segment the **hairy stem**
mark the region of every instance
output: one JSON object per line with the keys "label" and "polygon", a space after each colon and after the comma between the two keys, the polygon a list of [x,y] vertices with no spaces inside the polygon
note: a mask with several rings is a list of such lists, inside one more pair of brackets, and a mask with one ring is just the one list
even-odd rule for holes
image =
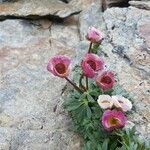
{"label": "hairy stem", "polygon": [[81,93],[84,93],[84,91],[80,88],[73,82],[68,78],[66,76],[65,78],[77,91]]}

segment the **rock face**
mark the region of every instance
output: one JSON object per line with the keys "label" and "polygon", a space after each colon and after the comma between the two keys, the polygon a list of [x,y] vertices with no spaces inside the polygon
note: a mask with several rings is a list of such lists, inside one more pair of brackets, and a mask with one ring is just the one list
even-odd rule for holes
{"label": "rock face", "polygon": [[[61,23],[55,23],[45,19],[35,20],[28,20],[18,19],[20,20],[9,19],[0,22],[0,61],[1,66],[0,105],[0,150],[76,150],[80,150],[82,140],[77,134],[72,131],[72,125],[71,120],[63,108],[63,93],[66,88],[66,81],[58,78],[47,72],[46,67],[48,59],[57,54],[64,54],[72,57],[76,64],[87,51],[89,42],[85,41],[85,35],[89,26],[94,26],[103,31],[105,39],[102,43],[102,47],[99,53],[103,55],[107,64],[110,69],[115,71],[118,77],[118,82],[131,94],[135,108],[129,118],[135,125],[140,136],[148,140],[150,139],[150,113],[149,109],[150,105],[150,82],[149,78],[150,74],[150,14],[148,10],[140,9],[134,7],[124,8],[108,8],[103,14],[102,9],[102,3],[98,0],[82,0],[80,1],[72,0],[69,5],[64,3],[56,3],[67,7],[74,4],[74,9],[79,6],[84,10],[78,15],[67,18]],[[25,1],[23,0],[17,3],[10,3],[0,4],[0,12],[6,14],[6,7],[13,14],[22,13],[23,17],[29,17],[27,14],[37,15],[38,13],[31,13],[23,10],[33,2],[27,0],[25,6]],[[50,5],[37,5],[41,1],[37,1],[35,10],[43,15],[55,9],[44,9],[42,8]],[[65,18],[61,13],[65,9],[61,9],[54,15]],[[17,4],[21,5],[15,8]],[[70,15],[70,13],[64,16]]]}
{"label": "rock face", "polygon": [[145,139],[150,139],[150,109],[149,111],[150,103],[150,90],[149,92],[150,82],[149,78],[150,74],[150,47],[149,42],[150,38],[149,34],[150,30],[150,15],[149,11],[139,9],[131,7],[129,8],[114,8],[106,10],[104,14],[104,20],[106,24],[107,35],[108,35],[107,39],[104,41],[102,50],[107,56],[107,61],[117,74],[118,75],[119,83],[132,95],[133,101],[135,108],[132,115],[130,120],[136,124],[137,130],[139,132],[143,135]]}
{"label": "rock face", "polygon": [[[47,150],[51,147],[52,150],[60,150],[64,149],[68,150],[73,149],[79,149],[80,143],[76,134],[68,130],[71,126],[70,120],[64,111],[62,106],[63,100],[61,94],[66,83],[65,81],[54,76],[47,72],[46,67],[49,57],[58,54],[64,54],[73,56],[74,52],[71,48],[63,43],[63,41],[59,41],[59,38],[55,39],[56,34],[65,31],[62,33],[70,33],[70,37],[66,34],[58,35],[66,42],[65,35],[67,38],[75,37],[76,33],[77,33],[75,25],[70,25],[67,22],[63,23],[67,25],[66,30],[64,25],[58,25],[52,26],[51,23],[45,20],[38,22],[33,22],[22,20],[7,20],[0,23],[0,45],[1,67],[1,82],[0,103],[0,149],[23,150],[27,149],[34,150],[40,150],[42,149]],[[50,33],[49,29],[43,29],[42,24],[49,24],[54,31]],[[59,26],[59,30],[57,32],[58,26]],[[55,36],[53,34],[55,29]]]}
{"label": "rock face", "polygon": [[142,9],[150,10],[150,1],[131,1],[128,3],[132,6]]}
{"label": "rock face", "polygon": [[128,5],[128,1],[130,0],[102,0],[104,10],[105,9],[109,7],[115,7],[113,6],[117,7],[115,6],[122,7],[127,7]]}
{"label": "rock face", "polygon": [[21,0],[11,3],[1,3],[0,6],[0,19],[11,18],[26,18],[35,19],[43,17],[52,18],[65,18],[71,15],[79,13],[80,11],[82,11],[77,8],[72,6],[73,5],[66,4],[60,1],[56,0],[38,0],[34,1],[28,0]]}

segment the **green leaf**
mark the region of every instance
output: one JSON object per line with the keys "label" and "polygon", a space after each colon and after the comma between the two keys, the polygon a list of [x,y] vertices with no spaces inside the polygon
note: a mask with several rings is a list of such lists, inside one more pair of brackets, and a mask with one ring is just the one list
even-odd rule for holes
{"label": "green leaf", "polygon": [[108,147],[109,139],[105,139],[102,145],[102,150],[108,150]]}
{"label": "green leaf", "polygon": [[115,150],[115,149],[117,146],[118,141],[116,139],[115,142],[114,140],[110,146],[110,150]]}
{"label": "green leaf", "polygon": [[91,95],[87,94],[87,98],[89,102],[94,103],[95,103],[95,101],[93,97]]}
{"label": "green leaf", "polygon": [[99,96],[101,94],[99,92],[95,90],[91,90],[90,92],[89,90],[89,94],[93,96]]}
{"label": "green leaf", "polygon": [[99,49],[100,44],[98,43],[94,43],[93,45],[92,52],[95,54],[97,54],[98,49]]}
{"label": "green leaf", "polygon": [[92,115],[92,114],[91,110],[89,106],[87,106],[87,117],[90,119]]}
{"label": "green leaf", "polygon": [[82,104],[79,103],[78,105],[74,105],[74,106],[71,105],[66,108],[68,111],[72,111],[78,109]]}
{"label": "green leaf", "polygon": [[84,101],[82,100],[86,99],[86,95],[88,94],[84,93],[80,96],[79,101]]}
{"label": "green leaf", "polygon": [[[101,93],[100,89],[93,81],[89,81],[91,82],[89,86],[89,91],[82,94],[82,95],[75,91],[71,92],[66,98],[65,102],[64,103],[64,108],[69,111],[69,113],[72,118],[74,125],[75,129],[81,134],[85,141],[85,146],[84,144],[83,150],[150,150],[150,148],[149,143],[146,144],[145,142],[141,141],[135,133],[135,129],[129,130],[131,129],[123,130],[124,129],[117,130],[113,132],[109,132],[105,131],[102,125],[100,120],[103,114],[103,111],[99,106],[96,101],[98,97]],[[117,89],[115,92],[115,87],[113,91],[105,91],[106,94],[107,92],[111,95],[115,93],[117,93]],[[119,92],[118,93],[122,92],[121,88],[117,87]]]}
{"label": "green leaf", "polygon": [[103,150],[100,144],[98,144],[97,150]]}

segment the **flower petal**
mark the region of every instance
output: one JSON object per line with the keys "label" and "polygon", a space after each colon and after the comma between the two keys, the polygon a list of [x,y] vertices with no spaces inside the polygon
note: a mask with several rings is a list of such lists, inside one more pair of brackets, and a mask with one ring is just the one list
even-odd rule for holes
{"label": "flower petal", "polygon": [[84,75],[90,78],[92,78],[96,75],[98,71],[103,69],[104,67],[104,63],[103,59],[98,56],[98,55],[90,53],[89,55],[89,53],[85,55],[81,63],[81,67],[82,67]]}
{"label": "flower petal", "polygon": [[99,74],[96,79],[96,81],[97,85],[101,87],[101,88],[105,90],[113,88],[115,81],[114,75],[113,72],[109,71],[104,71],[104,72]]}
{"label": "flower petal", "polygon": [[115,107],[120,109],[125,112],[130,111],[132,109],[132,105],[131,101],[130,101],[126,98],[123,97],[119,95],[114,95],[116,96],[112,96],[113,102],[114,100],[114,105]]}
{"label": "flower petal", "polygon": [[123,112],[114,110],[106,110],[103,115],[102,118],[102,124],[107,131],[111,131],[115,129],[122,128],[124,127],[127,121],[127,119]]}
{"label": "flower petal", "polygon": [[98,98],[97,103],[98,101],[99,106],[103,109],[111,109],[113,105],[113,101],[111,97],[108,95],[100,95]]}

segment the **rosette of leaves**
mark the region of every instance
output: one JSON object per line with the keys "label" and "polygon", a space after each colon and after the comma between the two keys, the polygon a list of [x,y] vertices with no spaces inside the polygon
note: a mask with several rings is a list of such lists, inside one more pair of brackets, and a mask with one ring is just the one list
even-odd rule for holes
{"label": "rosette of leaves", "polygon": [[[129,129],[119,129],[112,132],[109,132],[105,131],[101,123],[100,119],[103,113],[103,111],[99,106],[96,101],[98,97],[102,92],[99,87],[95,84],[91,83],[90,86],[89,91],[86,92],[82,94],[74,90],[69,94],[65,100],[64,104],[64,108],[68,111],[73,121],[75,130],[81,134],[81,135],[84,139],[85,143],[83,147],[82,146],[82,150],[150,150],[149,144],[150,144],[149,142],[144,142],[139,140],[137,135],[135,133],[135,128]],[[107,94],[112,95],[121,93],[123,96],[128,97],[128,93],[124,90],[118,85],[113,89],[102,94]]]}

